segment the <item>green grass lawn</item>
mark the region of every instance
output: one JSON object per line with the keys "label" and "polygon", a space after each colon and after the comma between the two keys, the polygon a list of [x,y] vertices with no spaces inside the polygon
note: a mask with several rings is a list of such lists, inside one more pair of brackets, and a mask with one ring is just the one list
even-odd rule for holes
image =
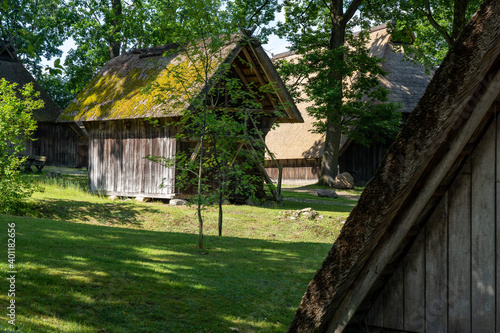
{"label": "green grass lawn", "polygon": [[[65,175],[62,180],[44,181],[45,192],[36,194],[30,201],[25,217],[0,215],[1,243],[7,244],[7,223],[16,223],[16,322],[21,332],[284,332],[289,325],[308,283],[321,264],[352,207],[344,205],[285,202],[283,207],[257,207],[225,205],[223,238],[217,236],[216,209],[205,209],[205,250],[197,249],[197,225],[194,207],[172,207],[159,202],[143,203],[121,200],[115,201],[85,193],[86,175]],[[280,211],[312,207],[325,216],[322,221],[294,220],[281,217]],[[0,327],[11,328],[7,323],[6,310],[0,313]],[[6,305],[9,300],[6,291],[0,293],[1,304]],[[7,259],[0,262],[1,271],[8,272]],[[1,246],[0,257],[7,258],[7,246]]]}

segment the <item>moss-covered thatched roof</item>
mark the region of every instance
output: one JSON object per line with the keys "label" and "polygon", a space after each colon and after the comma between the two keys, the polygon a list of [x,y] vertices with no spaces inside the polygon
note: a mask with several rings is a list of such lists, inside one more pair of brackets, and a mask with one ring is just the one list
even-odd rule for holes
{"label": "moss-covered thatched roof", "polygon": [[18,59],[12,46],[8,43],[0,41],[0,77],[12,83],[16,83],[20,86],[24,86],[25,84],[32,83],[35,90],[41,93],[39,97],[44,103],[44,107],[33,111],[33,118],[38,122],[55,122],[61,113],[61,110],[54,102],[46,92],[26,69]]}
{"label": "moss-covered thatched roof", "polygon": [[496,106],[500,101],[500,2],[496,0],[485,0],[482,6],[466,26],[431,81],[424,94],[372,179],[367,186],[322,265],[307,288],[289,332],[342,332],[350,323],[355,313],[366,306],[370,299],[387,281],[392,267],[396,267],[414,239],[424,227],[430,215],[471,152],[471,146],[477,145],[486,128],[496,116]]}
{"label": "moss-covered thatched roof", "polygon": [[[73,121],[85,121],[171,117],[179,116],[183,110],[196,107],[193,103],[200,100],[212,85],[216,83],[217,74],[222,70],[223,64],[231,64],[245,47],[249,47],[255,50],[254,54],[259,54],[260,46],[249,42],[243,42],[240,36],[231,41],[227,42],[207,58],[203,55],[186,55],[191,53],[184,50],[203,49],[200,45],[179,45],[173,44],[152,48],[135,50],[113,59],[106,64],[68,107],[59,119],[60,122]],[[285,100],[289,100],[290,104],[286,109],[288,121],[301,121],[300,113],[296,109],[288,93],[277,92]],[[265,60],[257,61],[258,65],[266,67],[265,72],[276,72],[268,58],[268,64],[273,68],[268,68]],[[284,86],[280,80],[279,85]]]}

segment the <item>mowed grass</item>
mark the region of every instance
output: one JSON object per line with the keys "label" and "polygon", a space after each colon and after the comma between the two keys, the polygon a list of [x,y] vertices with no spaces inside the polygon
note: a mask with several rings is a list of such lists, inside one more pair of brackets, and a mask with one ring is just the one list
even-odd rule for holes
{"label": "mowed grass", "polygon": [[[172,207],[159,202],[143,203],[121,200],[115,201],[85,193],[86,175],[65,175],[63,179],[44,181],[46,190],[33,196],[25,217],[0,215],[1,244],[7,244],[7,224],[16,223],[16,322],[21,332],[284,332],[291,322],[302,295],[338,234],[343,221],[352,207],[344,205],[285,202],[283,207],[257,207],[225,205],[223,237],[216,236],[216,208],[205,209],[205,249],[197,249],[197,224],[194,207]],[[311,207],[326,216],[320,221],[282,219],[280,211]],[[0,327],[11,328],[4,310],[0,315]],[[9,300],[6,290],[0,293],[1,304],[6,304]],[[0,262],[1,271],[9,271],[6,259]],[[7,246],[1,246],[0,257],[7,258]]]}

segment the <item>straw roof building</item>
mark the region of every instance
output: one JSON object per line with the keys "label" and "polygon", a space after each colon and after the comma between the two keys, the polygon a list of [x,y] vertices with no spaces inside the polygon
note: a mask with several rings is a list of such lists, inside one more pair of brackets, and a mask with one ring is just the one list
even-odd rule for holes
{"label": "straw roof building", "polygon": [[[324,134],[312,133],[315,118],[309,115],[305,108],[311,106],[311,102],[303,102],[296,104],[304,119],[304,124],[283,124],[269,133],[265,142],[278,161],[283,167],[283,179],[290,181],[316,181],[319,177],[324,144]],[[390,91],[389,102],[400,102],[402,106],[403,120],[407,118],[419,100],[430,80],[430,75],[425,73],[425,68],[418,64],[405,60],[404,55],[394,51],[396,42],[392,41],[392,36],[385,24],[371,29],[367,46],[371,55],[384,59],[382,66],[388,75],[380,78],[381,84]],[[375,143],[368,147],[355,143],[343,135],[341,142],[339,165],[341,172],[350,172],[354,177],[357,185],[365,185],[373,175],[390,144]],[[273,61],[284,59],[291,60],[299,56],[291,52],[287,52],[273,57]],[[267,169],[272,176],[277,177],[277,170],[268,162]],[[288,138],[294,137],[294,144],[290,146]]]}
{"label": "straw roof building", "polygon": [[[257,87],[273,82],[275,90],[261,93],[262,108],[250,110],[257,124],[265,135],[274,122],[299,122],[303,121],[291,98],[262,47],[254,39],[247,42],[238,37],[222,46],[217,53],[210,56],[209,62],[208,80],[198,81],[195,72],[202,64],[202,58],[188,58],[185,52],[179,51],[181,46],[172,44],[154,48],[135,50],[115,58],[108,62],[69,106],[59,118],[59,122],[82,121],[89,133],[90,159],[89,177],[91,190],[110,195],[127,196],[141,196],[155,198],[171,198],[181,195],[175,188],[175,167],[166,167],[145,159],[147,155],[173,158],[177,151],[191,149],[197,146],[198,142],[176,141],[176,133],[180,130],[171,124],[186,110],[197,110],[195,102],[206,97],[207,91],[217,83],[220,71],[230,66],[230,76],[239,79],[246,86],[251,84]],[[185,70],[183,86],[177,86],[176,71],[172,70],[173,66]],[[283,117],[277,117],[277,110],[282,110]],[[244,112],[236,106],[232,112]],[[151,119],[158,121],[159,126],[152,124]]]}
{"label": "straw roof building", "polygon": [[500,147],[500,24],[500,1],[486,0],[464,29],[433,78],[423,96],[363,193],[322,265],[307,288],[289,332],[494,332],[500,329],[500,282],[498,278],[500,241],[499,193]]}
{"label": "straw roof building", "polygon": [[36,91],[40,92],[40,99],[44,101],[44,107],[33,111],[33,117],[37,122],[37,129],[32,137],[37,141],[29,141],[26,145],[26,155],[38,155],[47,156],[46,164],[51,165],[72,167],[81,166],[86,166],[86,145],[87,139],[84,132],[75,123],[61,124],[56,124],[56,120],[61,115],[61,110],[53,101],[46,92],[37,82],[18,59],[14,49],[10,43],[6,42],[0,42],[0,78],[3,78],[12,83],[17,83],[22,86],[28,83],[32,83]]}

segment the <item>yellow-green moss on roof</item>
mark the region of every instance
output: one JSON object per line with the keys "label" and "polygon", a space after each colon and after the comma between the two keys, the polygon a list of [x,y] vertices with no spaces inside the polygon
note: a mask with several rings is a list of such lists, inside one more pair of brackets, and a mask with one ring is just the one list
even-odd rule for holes
{"label": "yellow-green moss on roof", "polygon": [[203,57],[189,58],[182,52],[178,52],[165,56],[165,52],[177,49],[172,44],[160,47],[133,51],[122,55],[109,61],[69,106],[57,120],[61,122],[127,119],[157,117],[170,117],[179,115],[181,111],[190,107],[194,99],[201,94],[206,85],[203,73],[199,74],[206,65],[209,79],[227,58],[234,54],[234,50],[239,47],[237,41],[227,44],[219,50],[218,54],[210,59],[203,59]]}

